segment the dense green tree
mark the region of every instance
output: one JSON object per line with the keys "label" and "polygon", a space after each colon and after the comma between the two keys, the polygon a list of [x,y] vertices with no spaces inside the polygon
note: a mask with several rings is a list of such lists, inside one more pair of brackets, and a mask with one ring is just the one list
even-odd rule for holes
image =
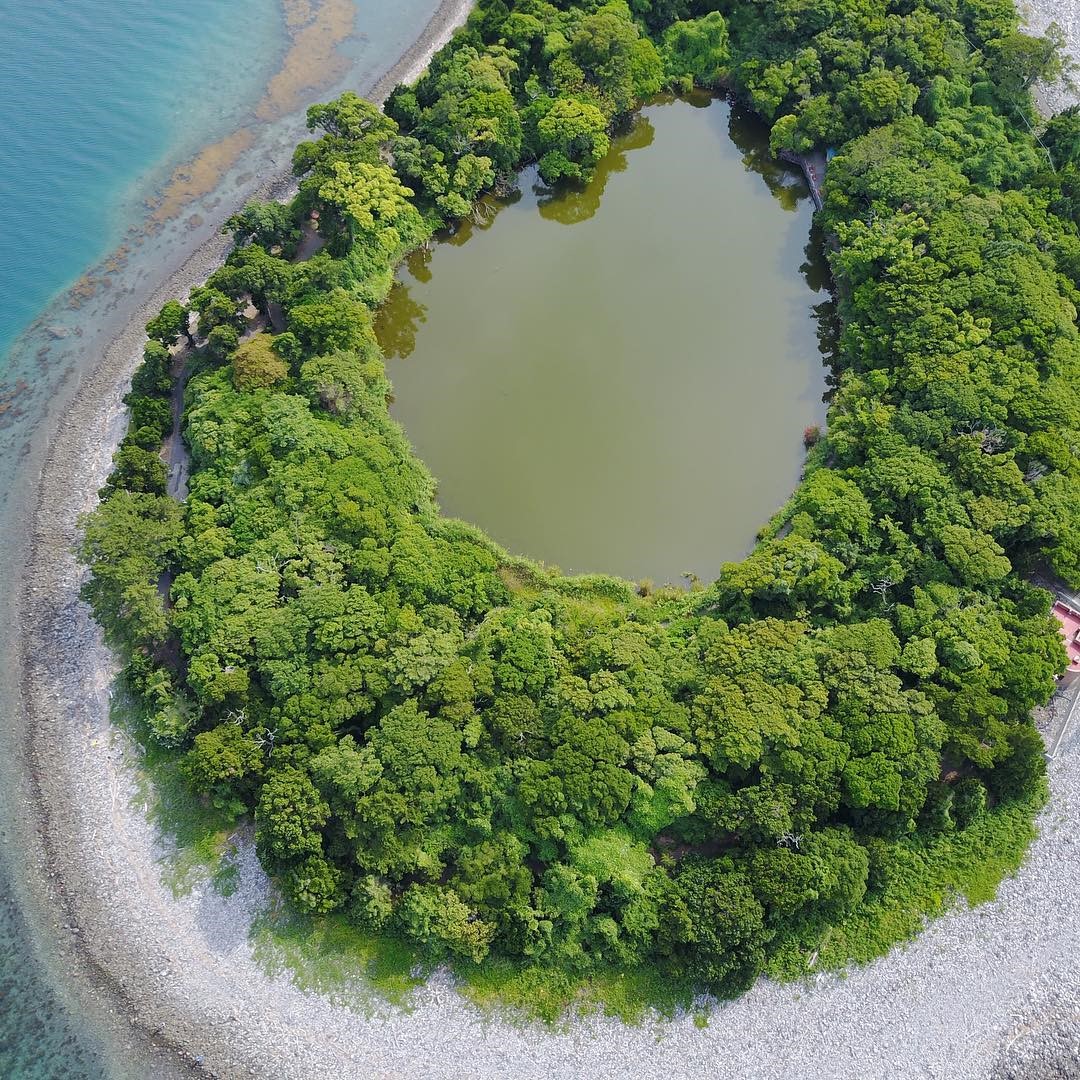
{"label": "dense green tree", "polygon": [[159,577],[169,568],[178,549],[182,532],[180,508],[174,501],[159,495],[118,490],[102,503],[98,510],[84,521],[81,557],[94,566],[94,573],[82,589],[82,596],[91,604],[98,620],[114,640],[141,644],[163,640],[167,630],[167,622],[161,596],[157,587]]}
{"label": "dense green tree", "polygon": [[358,348],[370,335],[370,315],[365,305],[355,300],[343,289],[335,289],[326,295],[308,300],[291,308],[288,314],[288,327],[308,354],[319,354]]}
{"label": "dense green tree", "polygon": [[[1056,37],[1025,38],[1011,5],[773,1],[715,6],[697,0],[483,0],[414,86],[396,89],[384,113],[351,93],[309,111],[310,139],[293,156],[301,190],[290,204],[251,204],[229,221],[237,248],[190,300],[202,340],[175,360],[188,365],[183,424],[193,470],[183,506],[166,498],[161,439],[172,429],[172,349],[187,332],[188,311],[173,301],[148,325],[149,342],[127,399],[132,423],[81,546],[92,573],[83,593],[124,661],[144,732],[218,808],[255,817],[259,857],[299,909],[317,916],[338,910],[368,931],[401,936],[429,960],[553,967],[561,985],[591,973],[648,966],[726,995],[742,991],[760,973],[800,975],[816,949],[830,963],[875,952],[912,929],[959,880],[985,882],[1019,857],[1044,785],[1043,746],[1029,713],[1048,698],[1065,659],[1047,594],[1022,577],[1040,559],[1080,585],[1080,415],[1076,373],[1080,359],[1080,122],[1072,111],[1050,121],[1041,147],[1031,134],[1030,81],[1059,71]],[[774,152],[830,149],[823,214],[840,324],[828,425],[792,498],[752,553],[703,588],[643,590],[609,577],[567,578],[505,553],[474,527],[439,517],[433,481],[386,410],[391,391],[371,320],[405,254],[534,162],[545,180],[586,179],[607,147],[611,126],[664,84],[733,87],[770,123]],[[326,246],[294,265],[298,224],[315,212]],[[241,338],[249,302],[285,332]]]}
{"label": "dense green tree", "polygon": [[566,98],[555,100],[538,123],[539,144],[542,154],[539,164],[540,174],[547,183],[553,183],[563,177],[588,182],[597,163],[609,149],[610,144],[607,134],[607,120],[596,106]]}
{"label": "dense green tree", "polygon": [[725,20],[718,11],[713,11],[699,19],[687,21],[677,21],[667,27],[663,33],[661,53],[668,76],[683,83],[711,88],[719,85],[725,75],[730,58],[729,36]]}
{"label": "dense green tree", "polygon": [[233,381],[237,390],[248,391],[269,387],[283,381],[288,376],[288,367],[274,348],[274,339],[270,334],[262,333],[254,336],[238,347],[232,355]]}
{"label": "dense green tree", "polygon": [[223,227],[223,232],[231,234],[238,250],[253,244],[267,250],[279,246],[287,257],[292,254],[300,238],[300,230],[295,218],[293,209],[288,203],[253,201],[246,204],[243,209],[229,218]]}
{"label": "dense green tree", "polygon": [[188,315],[186,308],[176,300],[170,300],[165,303],[157,315],[146,324],[146,332],[152,342],[156,342],[166,347],[174,346],[182,335],[186,335]]}

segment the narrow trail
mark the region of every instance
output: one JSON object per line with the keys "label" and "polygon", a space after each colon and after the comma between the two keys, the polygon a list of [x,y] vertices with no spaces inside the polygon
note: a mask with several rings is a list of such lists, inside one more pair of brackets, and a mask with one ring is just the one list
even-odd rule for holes
{"label": "narrow trail", "polygon": [[190,470],[190,456],[182,432],[182,424],[186,387],[190,374],[190,360],[194,352],[190,343],[175,353],[171,367],[172,387],[170,394],[172,429],[163,444],[161,455],[167,467],[167,494],[178,501],[183,501],[187,498]]}

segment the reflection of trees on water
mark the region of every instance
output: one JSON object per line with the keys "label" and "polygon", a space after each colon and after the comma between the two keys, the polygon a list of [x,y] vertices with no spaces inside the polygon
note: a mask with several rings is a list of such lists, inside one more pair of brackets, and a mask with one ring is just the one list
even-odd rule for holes
{"label": "reflection of trees on water", "polygon": [[[427,321],[427,307],[413,298],[409,284],[399,280],[394,282],[389,294],[376,315],[375,324],[376,335],[386,358],[405,358],[413,353],[418,328]],[[433,248],[429,242],[411,252],[406,258],[405,264],[412,278],[419,283],[427,283],[432,277],[430,266]]]}
{"label": "reflection of trees on water", "polygon": [[538,210],[543,219],[565,224],[574,224],[590,219],[597,212],[608,181],[612,175],[625,171],[629,151],[647,148],[655,139],[655,129],[648,117],[638,114],[633,118],[627,131],[615,137],[610,151],[598,164],[592,181],[586,185],[567,183],[549,187],[537,179],[532,189],[538,198]]}
{"label": "reflection of trees on water", "polygon": [[405,262],[410,274],[419,282],[426,283],[431,280],[432,275],[430,265],[434,248],[432,242],[427,241],[408,255]]}
{"label": "reflection of trees on water", "polygon": [[[762,177],[770,191],[785,210],[793,210],[811,195],[805,179],[797,167],[773,158],[769,146],[769,128],[760,117],[734,102],[730,112],[728,130],[730,139],[741,153],[744,166]],[[838,351],[841,329],[834,292],[834,284],[826,255],[825,238],[816,217],[812,222],[800,272],[810,289],[816,293],[825,293],[828,297],[810,308],[818,345],[826,371],[826,392],[823,397],[826,402],[834,395],[838,379],[834,366]]]}
{"label": "reflection of trees on water", "polygon": [[378,314],[375,326],[376,334],[386,358],[405,358],[411,355],[415,348],[416,337],[419,327],[427,321],[427,307],[414,299],[407,284],[396,282]]}
{"label": "reflection of trees on water", "polygon": [[839,382],[839,373],[835,366],[837,358],[842,327],[839,318],[835,299],[831,297],[827,301],[811,306],[811,316],[816,325],[816,333],[819,347],[825,367],[825,379],[827,388],[822,400],[830,402]]}
{"label": "reflection of trees on water", "polygon": [[825,236],[816,217],[812,221],[808,240],[804,250],[804,261],[800,266],[800,272],[813,292],[832,291],[833,282],[825,250]]}
{"label": "reflection of trees on water", "polygon": [[[518,176],[530,183],[541,218],[568,225],[585,221],[595,216],[611,176],[626,170],[630,151],[649,147],[655,139],[655,128],[648,117],[639,113],[628,119],[625,130],[614,135],[611,149],[598,165],[593,180],[585,185],[566,182],[553,186],[542,184],[533,166]],[[742,155],[743,166],[759,175],[785,210],[793,210],[810,195],[804,179],[795,167],[771,157],[768,127],[759,117],[737,104],[731,104],[727,134]],[[839,343],[840,327],[823,233],[814,219],[799,270],[812,292],[828,294],[826,299],[810,308],[822,357],[827,369],[828,399],[835,390],[836,376],[832,370]],[[398,281],[377,317],[377,334],[387,358],[405,358],[413,352],[418,328],[427,321],[427,307],[413,298],[409,284]],[[437,242],[461,247],[475,233],[489,229],[500,211],[525,197],[519,187],[484,196],[478,205],[478,212],[437,237]],[[430,243],[408,255],[406,262],[411,277],[420,284],[432,279],[430,265],[433,247]],[[712,95],[699,92],[682,99],[695,108],[707,108],[715,100]],[[676,99],[667,94],[653,103],[663,104]]]}
{"label": "reflection of trees on water", "polygon": [[770,191],[779,202],[784,210],[794,210],[803,199],[809,198],[809,190],[803,176],[792,166],[773,158],[769,146],[769,128],[758,116],[736,103],[732,103],[730,112],[728,131],[732,141],[742,154],[743,165],[762,177]]}
{"label": "reflection of trees on water", "polygon": [[[376,333],[386,358],[405,358],[413,353],[418,330],[427,320],[427,307],[413,297],[410,283],[398,279],[393,285],[390,293],[378,311],[375,322]],[[497,195],[488,194],[481,198],[472,217],[457,222],[454,227],[440,232],[435,237],[406,256],[405,265],[414,282],[425,285],[432,279],[431,260],[436,244],[463,245],[476,233],[489,229],[501,210],[518,202],[523,197],[519,189],[510,189]]]}
{"label": "reflection of trees on water", "polygon": [[804,249],[804,260],[799,269],[807,284],[816,293],[825,293],[828,298],[811,306],[810,311],[815,327],[818,345],[826,371],[827,390],[823,399],[829,401],[835,391],[836,381],[834,366],[838,351],[841,328],[837,307],[833,280],[826,253],[825,236],[816,217],[812,223],[807,243]]}

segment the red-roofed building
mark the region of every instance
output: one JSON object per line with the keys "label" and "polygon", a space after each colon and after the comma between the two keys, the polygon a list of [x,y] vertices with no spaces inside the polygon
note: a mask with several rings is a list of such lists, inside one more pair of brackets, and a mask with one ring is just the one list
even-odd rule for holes
{"label": "red-roofed building", "polygon": [[1060,685],[1068,685],[1080,676],[1080,612],[1059,599],[1053,606],[1053,612],[1058,621],[1069,662],[1066,672],[1061,676]]}

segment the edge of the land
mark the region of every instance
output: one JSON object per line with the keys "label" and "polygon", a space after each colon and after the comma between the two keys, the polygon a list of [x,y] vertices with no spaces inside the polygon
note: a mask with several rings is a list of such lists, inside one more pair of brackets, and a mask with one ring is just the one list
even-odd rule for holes
{"label": "edge of the land", "polygon": [[[227,238],[215,235],[191,254],[181,267],[148,295],[93,368],[85,373],[72,401],[57,418],[32,491],[22,493],[29,508],[21,588],[10,605],[16,648],[15,691],[19,699],[10,710],[17,731],[7,741],[20,760],[7,763],[6,778],[19,789],[11,800],[20,814],[5,840],[23,851],[15,861],[23,904],[31,903],[30,924],[49,938],[41,950],[60,991],[74,1007],[103,1029],[104,1054],[118,1075],[183,1075],[196,1066],[199,1075],[236,1075],[213,1065],[215,1032],[187,1021],[181,1001],[175,1009],[147,1010],[149,948],[138,949],[137,930],[119,908],[124,899],[137,908],[139,880],[107,852],[110,845],[124,845],[126,811],[145,817],[130,804],[138,792],[126,789],[122,808],[117,787],[123,764],[111,753],[108,775],[95,776],[93,791],[87,789],[86,744],[79,736],[110,741],[108,722],[113,665],[96,627],[90,624],[77,594],[83,574],[72,556],[78,517],[93,505],[127,421],[122,400],[145,344],[145,324],[167,299],[186,295],[222,264],[231,244]],[[442,0],[421,34],[367,94],[382,101],[396,84],[413,81],[468,14],[472,0]],[[296,185],[290,172],[268,178],[252,198],[288,198]],[[146,849],[148,876],[156,875],[159,852]],[[231,1052],[233,1040],[226,1036],[221,1049]]]}

